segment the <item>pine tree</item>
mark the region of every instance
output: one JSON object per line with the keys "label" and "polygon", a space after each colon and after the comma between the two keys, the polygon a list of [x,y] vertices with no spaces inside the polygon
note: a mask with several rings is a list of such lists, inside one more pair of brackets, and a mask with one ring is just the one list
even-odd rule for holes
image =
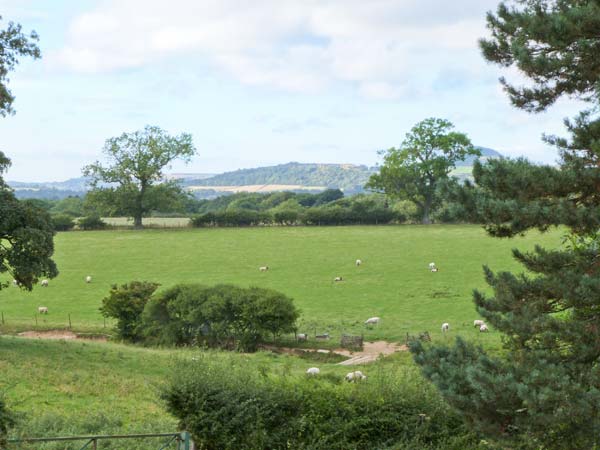
{"label": "pine tree", "polygon": [[517,0],[511,4],[501,3],[496,14],[488,14],[487,23],[493,37],[480,43],[485,59],[507,67],[516,66],[533,82],[530,86],[516,87],[501,79],[511,100],[516,107],[532,112],[543,111],[562,96],[576,97],[589,103],[591,107],[566,124],[570,139],[548,136],[544,140],[557,146],[561,155],[561,167],[537,166],[523,159],[491,161],[474,167],[475,185],[469,184],[456,193],[471,216],[484,224],[488,233],[497,237],[511,237],[533,228],[544,231],[554,226],[566,226],[569,231],[561,249],[544,249],[538,246],[531,252],[512,251],[514,256],[527,270],[528,274],[496,273],[484,267],[486,281],[493,289],[492,297],[476,291],[473,297],[478,311],[493,327],[504,335],[504,351],[499,355],[488,355],[483,349],[459,339],[453,347],[426,347],[415,341],[410,350],[426,377],[433,381],[448,401],[478,430],[486,435],[522,448],[571,449],[597,448],[600,443],[600,121],[598,117],[600,90],[600,2],[580,0]]}

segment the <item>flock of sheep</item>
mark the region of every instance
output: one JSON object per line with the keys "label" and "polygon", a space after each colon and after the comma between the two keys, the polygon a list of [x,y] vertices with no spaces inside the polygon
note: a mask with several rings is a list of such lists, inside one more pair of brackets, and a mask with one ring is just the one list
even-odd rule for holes
{"label": "flock of sheep", "polygon": [[[357,371],[350,372],[345,376],[345,380],[349,382],[356,382],[366,380],[367,376],[362,373],[363,372],[357,370]],[[320,369],[316,367],[312,367],[306,370],[306,375],[311,376],[316,376],[320,374]]]}
{"label": "flock of sheep", "polygon": [[[37,310],[39,314],[48,314],[48,307],[44,306],[39,306]],[[49,285],[49,280],[47,279],[42,279],[39,284],[43,287],[48,287]],[[89,275],[85,277],[85,282],[89,284],[92,280],[92,277]],[[14,279],[13,280],[13,285],[17,287],[19,286],[18,280]]]}

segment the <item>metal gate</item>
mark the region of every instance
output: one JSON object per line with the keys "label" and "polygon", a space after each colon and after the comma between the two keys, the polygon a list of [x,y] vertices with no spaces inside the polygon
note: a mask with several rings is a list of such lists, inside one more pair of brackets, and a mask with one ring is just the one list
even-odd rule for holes
{"label": "metal gate", "polygon": [[157,442],[157,450],[173,449],[180,450],[193,450],[193,444],[190,438],[190,434],[186,431],[178,433],[142,434],[120,435],[97,435],[83,436],[61,437],[8,439],[9,449],[13,448],[18,449],[20,444],[27,444],[49,442],[57,442],[82,441],[79,450],[97,450],[99,441],[106,440],[120,440],[141,439],[154,438],[163,442]]}

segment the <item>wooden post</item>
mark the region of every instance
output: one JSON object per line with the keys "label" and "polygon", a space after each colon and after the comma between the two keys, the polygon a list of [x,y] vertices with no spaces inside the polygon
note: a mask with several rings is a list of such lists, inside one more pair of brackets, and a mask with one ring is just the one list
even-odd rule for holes
{"label": "wooden post", "polygon": [[73,328],[72,327],[71,320],[70,312],[68,315],[69,325],[69,329]]}
{"label": "wooden post", "polygon": [[5,323],[3,312],[1,314],[1,319],[3,326]]}

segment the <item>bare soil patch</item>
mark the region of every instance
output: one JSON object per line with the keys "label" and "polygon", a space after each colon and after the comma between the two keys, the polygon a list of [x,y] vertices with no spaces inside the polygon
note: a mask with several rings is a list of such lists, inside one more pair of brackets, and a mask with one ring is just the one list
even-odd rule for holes
{"label": "bare soil patch", "polygon": [[18,336],[27,338],[55,340],[82,340],[107,341],[108,337],[104,335],[81,333],[76,333],[66,330],[50,330],[48,331],[27,331],[18,333]]}

